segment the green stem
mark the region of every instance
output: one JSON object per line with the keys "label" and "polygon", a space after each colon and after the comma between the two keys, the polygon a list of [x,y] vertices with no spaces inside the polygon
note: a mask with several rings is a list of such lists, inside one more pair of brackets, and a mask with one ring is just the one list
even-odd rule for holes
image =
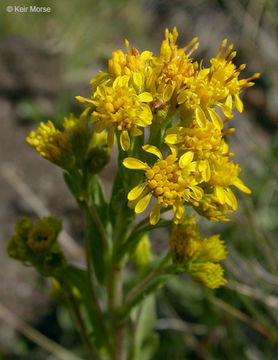
{"label": "green stem", "polygon": [[69,296],[68,297],[69,303],[71,307],[74,317],[78,325],[80,332],[81,337],[88,352],[90,360],[95,360],[100,359],[99,355],[97,350],[91,342],[87,334],[83,318],[79,308],[74,298],[75,297],[71,295]]}
{"label": "green stem", "polygon": [[124,305],[123,316],[127,313],[135,300],[142,295],[153,282],[155,280],[163,273],[165,265],[170,261],[171,255],[169,251],[166,256],[164,256],[158,267],[153,270],[144,280],[133,289],[132,289],[128,295],[127,294],[126,300]]}
{"label": "green stem", "polygon": [[[149,216],[145,218],[138,223],[133,229],[132,233],[136,232],[137,230],[141,230],[140,228],[144,225],[149,223],[150,219],[149,221]],[[169,208],[162,208],[160,212],[162,214],[171,210],[173,209],[171,208],[167,207]],[[158,223],[157,226],[153,225],[152,226],[154,229],[158,227],[160,227],[160,226]],[[161,227],[166,225],[162,224],[164,225],[161,225]]]}
{"label": "green stem", "polygon": [[87,235],[86,238],[86,259],[87,271],[89,286],[91,296],[92,304],[94,308],[96,315],[98,319],[99,325],[102,331],[103,337],[106,342],[107,342],[108,348],[110,347],[109,340],[108,332],[105,323],[104,323],[102,311],[99,304],[95,290],[94,282],[93,277],[93,265],[91,261],[89,237]]}
{"label": "green stem", "polygon": [[107,251],[108,247],[108,243],[107,238],[105,231],[105,230],[101,221],[98,213],[96,209],[94,204],[91,201],[88,205],[88,208],[93,219],[99,231],[101,238],[106,249]]}
{"label": "green stem", "polygon": [[110,273],[108,293],[109,293],[109,307],[112,325],[112,329],[114,334],[114,342],[113,347],[112,360],[125,360],[125,335],[126,327],[124,323],[118,321],[118,315],[121,309],[123,301],[123,292],[122,269],[122,264],[112,264],[111,272]]}

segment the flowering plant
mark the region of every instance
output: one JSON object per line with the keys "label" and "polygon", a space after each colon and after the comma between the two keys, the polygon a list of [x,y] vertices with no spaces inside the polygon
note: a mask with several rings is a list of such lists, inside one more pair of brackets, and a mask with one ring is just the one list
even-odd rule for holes
{"label": "flowering plant", "polygon": [[[225,284],[224,272],[219,262],[225,259],[227,252],[219,234],[203,239],[197,227],[196,217],[201,216],[213,221],[229,221],[227,216],[238,208],[232,186],[249,195],[250,191],[239,177],[240,167],[231,160],[234,154],[230,152],[224,137],[235,130],[226,126],[233,115],[233,109],[243,112],[243,105],[239,95],[244,88],[252,86],[259,73],[245,79],[238,78],[245,65],[236,67],[232,60],[236,55],[232,45],[226,47],[227,40],[223,41],[216,56],[210,60],[210,67],[204,67],[202,62],[194,61],[191,56],[199,45],[196,38],[180,49],[176,43],[178,35],[175,27],[171,34],[167,29],[157,57],[149,51],[140,52],[126,42],[127,54],[119,50],[112,53],[107,72],[101,72],[91,80],[91,97],[75,97],[86,107],[79,117],[72,115],[64,119],[64,131],[57,130],[51,121],[40,124],[36,132],[32,131],[26,140],[40,155],[63,169],[65,181],[86,219],[86,271],[68,263],[57,241],[62,226],[60,221],[53,217],[42,218],[35,225],[26,217],[16,223],[15,233],[9,241],[7,249],[10,256],[35,267],[41,275],[54,277],[54,289],[75,311],[85,345],[92,359],[149,359],[158,341],[146,342],[146,337],[151,336],[151,329],[145,327],[142,314],[154,319],[154,292],[173,276],[184,273],[201,286],[214,289]],[[110,160],[110,153],[116,142],[118,151],[118,165],[110,200],[106,198],[98,175]],[[165,254],[152,254],[148,233],[152,230],[164,227],[169,228],[169,251]],[[150,215],[137,220],[136,214],[145,213],[150,203],[151,207]],[[136,272],[130,272],[129,262],[136,268]],[[154,348],[145,351],[146,346]]]}

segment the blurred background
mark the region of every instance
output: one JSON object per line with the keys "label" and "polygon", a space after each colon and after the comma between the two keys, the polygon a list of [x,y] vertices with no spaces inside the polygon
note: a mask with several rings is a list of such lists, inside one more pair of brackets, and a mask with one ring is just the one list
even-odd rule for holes
{"label": "blurred background", "polygon": [[[198,35],[200,46],[194,57],[207,63],[210,57],[215,55],[222,40],[227,37],[237,50],[236,65],[247,63],[244,78],[261,71],[261,76],[256,85],[243,94],[244,114],[236,113],[231,125],[236,127],[236,133],[229,137],[230,146],[242,168],[241,177],[252,190],[252,196],[242,196],[238,191],[239,209],[231,218],[231,222],[222,224],[202,220],[201,227],[204,237],[219,231],[227,242],[229,255],[224,264],[229,282],[225,287],[213,292],[197,286],[184,277],[177,278],[158,294],[159,299],[157,307],[159,318],[155,326],[161,342],[152,360],[212,359],[246,359],[251,360],[278,359],[278,207],[278,2],[274,0],[77,0],[66,1],[42,0],[30,1],[2,0],[0,7],[0,122],[1,199],[0,214],[1,223],[0,260],[1,283],[0,290],[0,359],[11,360],[17,359],[52,360],[55,356],[17,331],[18,324],[10,320],[8,310],[25,320],[41,333],[85,358],[79,338],[67,311],[50,300],[48,296],[51,285],[30,269],[7,258],[5,248],[16,220],[25,215],[34,219],[48,212],[64,220],[65,236],[76,239],[68,253],[76,261],[80,261],[83,233],[83,221],[80,213],[63,183],[61,171],[37,155],[25,141],[25,137],[40,121],[53,120],[57,126],[61,126],[64,116],[81,111],[74,95],[89,96],[89,81],[100,69],[104,69],[113,50],[124,47],[124,38],[141,51],[147,49],[157,53],[166,27],[171,28],[176,25],[180,35],[178,41],[180,47]],[[51,7],[51,13],[22,13],[6,12],[6,6],[27,6],[31,5]],[[155,250],[167,244],[167,233],[163,234],[165,241],[161,241],[161,234],[154,233],[152,244]],[[115,168],[113,162],[102,174],[108,193],[111,185],[109,180]]]}

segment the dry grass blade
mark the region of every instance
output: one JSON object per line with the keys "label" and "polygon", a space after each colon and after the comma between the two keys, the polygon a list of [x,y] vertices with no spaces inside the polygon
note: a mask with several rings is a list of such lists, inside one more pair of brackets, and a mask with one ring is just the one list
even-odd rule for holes
{"label": "dry grass blade", "polygon": [[213,296],[210,296],[209,299],[212,303],[224,310],[233,316],[244,322],[258,332],[272,341],[276,343],[278,343],[278,334],[274,334],[270,332],[266,329],[259,323],[234,307],[231,305]]}
{"label": "dry grass blade", "polygon": [[82,360],[81,358],[73,354],[58,344],[49,339],[27,324],[19,318],[8,309],[0,303],[0,318],[12,327],[24,335],[38,345],[57,357],[58,359],[65,360]]}

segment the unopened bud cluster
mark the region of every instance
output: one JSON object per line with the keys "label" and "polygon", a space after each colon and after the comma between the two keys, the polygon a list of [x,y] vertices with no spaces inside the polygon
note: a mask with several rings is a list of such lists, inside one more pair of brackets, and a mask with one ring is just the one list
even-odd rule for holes
{"label": "unopened bud cluster", "polygon": [[62,252],[59,244],[57,240],[58,234],[60,233],[62,226],[60,221],[53,217],[48,217],[42,218],[35,224],[27,217],[17,221],[14,234],[8,242],[7,251],[8,255],[11,257],[21,261],[26,264],[34,266],[42,275],[47,276],[53,275],[63,268],[66,264],[66,260]]}

